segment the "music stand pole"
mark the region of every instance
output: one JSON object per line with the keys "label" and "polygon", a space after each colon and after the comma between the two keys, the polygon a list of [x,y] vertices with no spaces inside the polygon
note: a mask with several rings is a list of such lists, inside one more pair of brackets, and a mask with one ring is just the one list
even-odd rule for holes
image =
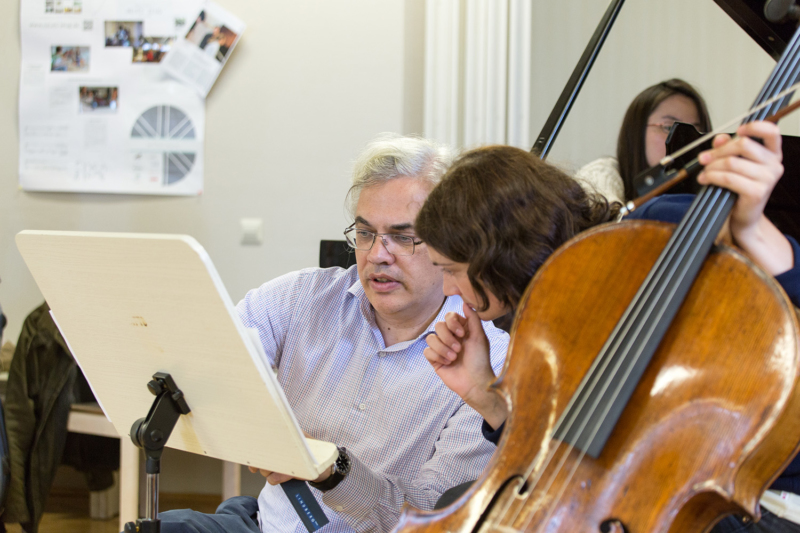
{"label": "music stand pole", "polygon": [[160,521],[158,517],[158,501],[160,462],[164,447],[181,414],[187,414],[191,411],[181,391],[169,373],[157,372],[146,386],[156,396],[146,418],[139,419],[132,425],[130,436],[136,446],[144,449],[146,457],[147,491],[145,518],[125,524],[125,533],[160,533]]}

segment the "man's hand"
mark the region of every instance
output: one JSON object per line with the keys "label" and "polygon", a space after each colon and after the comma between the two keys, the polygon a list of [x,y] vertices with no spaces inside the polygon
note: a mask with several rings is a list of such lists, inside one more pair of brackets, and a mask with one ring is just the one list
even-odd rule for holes
{"label": "man's hand", "polygon": [[464,317],[452,312],[446,314],[445,321],[435,324],[436,334],[431,334],[426,337],[427,347],[423,353],[444,383],[482,416],[495,429],[504,422],[507,416],[505,404],[500,396],[488,390],[488,386],[496,378],[491,366],[489,342],[477,313],[464,303],[463,307]]}
{"label": "man's hand", "polygon": [[[267,482],[272,485],[278,485],[292,479],[300,479],[286,474],[282,474],[264,469],[262,469],[252,466],[248,466],[249,471],[252,473],[259,473],[266,478]],[[331,476],[331,468],[326,468],[324,472],[317,478],[311,481],[319,483]],[[303,433],[306,438],[311,438],[304,430]],[[302,481],[308,481],[310,480],[302,479]]]}
{"label": "man's hand", "polygon": [[[259,473],[266,478],[267,482],[272,485],[278,485],[292,479],[300,479],[286,474],[282,474],[264,469],[256,468],[258,467],[249,466],[248,468],[251,473]],[[331,469],[327,468],[319,477],[311,481],[319,483],[328,478],[331,474]],[[301,479],[303,481],[307,481],[309,480]]]}

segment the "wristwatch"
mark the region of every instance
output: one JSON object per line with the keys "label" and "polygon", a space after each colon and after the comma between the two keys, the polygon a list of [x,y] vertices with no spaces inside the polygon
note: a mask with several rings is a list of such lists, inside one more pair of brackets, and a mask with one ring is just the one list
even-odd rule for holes
{"label": "wristwatch", "polygon": [[351,468],[351,463],[346,448],[337,446],[338,452],[338,456],[337,458],[331,467],[331,475],[320,483],[309,481],[308,485],[323,492],[328,491],[336,487],[347,475]]}

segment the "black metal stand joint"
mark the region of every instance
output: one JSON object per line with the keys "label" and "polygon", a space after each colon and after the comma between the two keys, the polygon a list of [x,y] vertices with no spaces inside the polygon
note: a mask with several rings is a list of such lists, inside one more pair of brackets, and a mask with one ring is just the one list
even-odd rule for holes
{"label": "black metal stand joint", "polygon": [[149,391],[156,396],[146,418],[138,419],[131,427],[130,437],[135,445],[145,450],[146,462],[145,467],[148,479],[147,488],[147,517],[125,524],[125,533],[160,533],[160,521],[158,517],[158,480],[160,472],[160,461],[163,450],[181,414],[187,414],[191,411],[182,392],[178,387],[170,374],[158,371],[147,385]]}

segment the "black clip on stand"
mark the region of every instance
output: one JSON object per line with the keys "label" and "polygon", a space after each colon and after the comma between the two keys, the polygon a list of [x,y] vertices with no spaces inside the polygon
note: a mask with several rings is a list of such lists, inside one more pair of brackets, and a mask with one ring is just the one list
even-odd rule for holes
{"label": "black clip on stand", "polygon": [[128,522],[125,526],[124,533],[160,533],[160,521],[158,517],[158,502],[160,459],[165,445],[181,414],[187,414],[191,411],[182,392],[177,386],[170,374],[159,372],[153,375],[153,379],[146,386],[156,397],[146,418],[138,419],[132,426],[130,434],[134,444],[145,450],[147,483],[146,517],[135,522]]}

